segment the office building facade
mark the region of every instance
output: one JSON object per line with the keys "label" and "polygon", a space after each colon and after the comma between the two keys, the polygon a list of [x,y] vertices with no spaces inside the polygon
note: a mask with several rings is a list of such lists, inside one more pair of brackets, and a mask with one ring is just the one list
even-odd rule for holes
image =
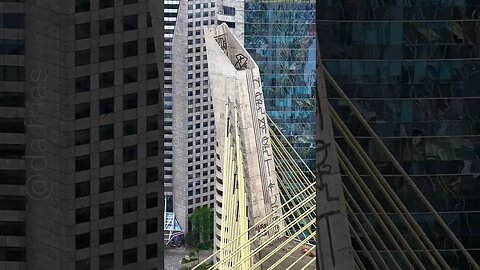
{"label": "office building facade", "polygon": [[[215,25],[215,1],[180,1],[175,28],[172,40],[172,90],[171,111],[166,109],[166,113],[171,113],[172,147],[172,178],[173,210],[181,227],[188,231],[188,217],[196,207],[213,207],[214,193],[214,122],[209,93],[207,72],[208,68],[203,37],[203,26]],[[170,128],[166,125],[166,130]]]}
{"label": "office building facade", "polygon": [[[479,101],[479,52],[477,44],[480,34],[477,26],[479,22],[478,11],[479,7],[476,1],[444,1],[441,6],[438,1],[391,1],[382,4],[378,1],[340,1],[320,0],[317,4],[317,26],[322,62],[325,67],[359,109],[389,149],[474,258],[480,260],[479,222],[480,196],[479,174],[480,169],[478,129]],[[402,200],[408,202],[408,208],[449,264],[454,269],[472,269],[453,243],[444,239],[443,231],[425,211],[421,204],[409,198],[411,190],[404,185],[392,166],[383,155],[377,155],[369,137],[353,119],[344,105],[336,100],[335,91],[330,91],[331,101],[342,117],[374,160],[378,167]],[[327,84],[327,92],[333,85]]]}
{"label": "office building facade", "polygon": [[[0,122],[0,258],[0,269],[73,269],[163,269],[162,241],[163,208],[162,157],[163,111],[159,72],[164,73],[155,51],[154,34],[149,17],[149,3],[145,0],[51,0],[33,1],[14,0],[0,2],[1,30]],[[155,10],[156,23],[161,26],[162,10]]]}
{"label": "office building facade", "polygon": [[309,167],[314,172],[315,164],[315,96],[316,83],[315,76],[316,63],[315,57],[316,53],[315,36],[315,1],[253,1],[245,1],[244,28],[244,41],[245,47],[258,65],[261,73],[267,111],[272,120],[281,128],[283,133],[298,153],[305,161]]}

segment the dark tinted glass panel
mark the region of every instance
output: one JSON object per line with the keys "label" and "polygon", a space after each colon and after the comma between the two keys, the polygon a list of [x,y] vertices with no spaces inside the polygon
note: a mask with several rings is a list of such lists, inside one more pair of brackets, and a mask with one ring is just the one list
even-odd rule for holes
{"label": "dark tinted glass panel", "polygon": [[146,259],[156,258],[158,255],[158,251],[157,244],[148,244],[146,248]]}
{"label": "dark tinted glass panel", "polygon": [[0,132],[3,133],[24,133],[25,131],[25,126],[24,119],[16,118],[0,118]]}
{"label": "dark tinted glass panel", "polygon": [[82,234],[76,235],[75,240],[76,245],[76,249],[81,249],[86,248],[90,246],[90,233],[86,233]]}
{"label": "dark tinted glass panel", "polygon": [[24,107],[25,105],[25,93],[21,92],[2,92],[4,91],[0,92],[0,106],[7,107]]}
{"label": "dark tinted glass panel", "polygon": [[137,133],[137,121],[136,119],[134,120],[124,121],[123,124],[123,135],[125,136],[132,135]]}
{"label": "dark tinted glass panel", "polygon": [[24,28],[25,26],[25,19],[24,14],[12,13],[0,13],[0,28]]}
{"label": "dark tinted glass panel", "polygon": [[25,247],[14,247],[0,246],[0,261],[14,261],[25,262],[26,256],[26,251]]}
{"label": "dark tinted glass panel", "polygon": [[84,182],[76,183],[75,186],[75,190],[76,198],[88,196],[90,195],[90,181],[86,181]]}
{"label": "dark tinted glass panel", "polygon": [[114,228],[109,228],[105,229],[99,230],[99,244],[103,244],[113,242],[114,240]]}
{"label": "dark tinted glass panel", "polygon": [[[114,32],[114,19],[112,18],[108,19],[100,20],[99,23],[99,34],[102,35],[113,34]],[[113,3],[113,0],[112,1]]]}
{"label": "dark tinted glass panel", "polygon": [[77,145],[88,144],[90,141],[90,129],[86,129],[82,130],[79,130],[75,131],[75,145]]}
{"label": "dark tinted glass panel", "polygon": [[77,260],[75,264],[75,270],[91,270],[90,265],[90,260],[88,257],[87,259]]}
{"label": "dark tinted glass panel", "polygon": [[100,167],[105,166],[112,165],[114,162],[114,151],[112,150],[108,150],[110,151],[104,151],[99,153],[99,165]]}
{"label": "dark tinted glass panel", "polygon": [[89,38],[90,36],[90,23],[84,23],[82,24],[76,24],[75,27],[75,37],[77,40],[80,39]]}
{"label": "dark tinted glass panel", "polygon": [[235,9],[234,7],[224,6],[223,5],[223,10],[225,15],[235,15]]}
{"label": "dark tinted glass panel", "polygon": [[153,218],[151,219],[147,219],[146,226],[146,230],[147,234],[156,233],[158,230],[158,222],[157,218]]}
{"label": "dark tinted glass panel", "polygon": [[79,77],[75,79],[75,89],[77,93],[89,91],[90,89],[90,76],[82,76],[84,77]]}
{"label": "dark tinted glass panel", "polygon": [[147,91],[147,105],[149,105],[158,104],[159,98],[159,90],[155,89],[156,90],[151,90]]}
{"label": "dark tinted glass panel", "polygon": [[21,144],[0,144],[0,158],[7,159],[22,159],[25,155],[25,145]]}
{"label": "dark tinted glass panel", "polygon": [[134,146],[130,146],[126,147],[123,148],[123,162],[127,162],[129,161],[136,160],[137,158],[137,147],[135,144]]}
{"label": "dark tinted glass panel", "polygon": [[26,180],[25,174],[25,170],[18,170],[0,169],[0,184],[9,185],[24,185]]}
{"label": "dark tinted glass panel", "polygon": [[105,114],[114,112],[114,98],[106,98],[108,99],[104,99],[100,100],[99,105],[99,114]]}
{"label": "dark tinted glass panel", "polygon": [[112,139],[114,135],[114,128],[113,124],[109,124],[111,125],[107,125],[101,126],[99,128],[99,139],[100,141],[110,139]]}
{"label": "dark tinted glass panel", "polygon": [[85,12],[90,10],[90,0],[75,0],[75,12]]}
{"label": "dark tinted glass panel", "polygon": [[123,70],[123,83],[126,84],[136,82],[138,79],[138,70],[135,66],[134,68],[130,68],[126,69]]}
{"label": "dark tinted glass panel", "polygon": [[90,49],[85,49],[87,50],[83,50],[77,51],[75,53],[75,64],[76,66],[80,66],[90,64]]}
{"label": "dark tinted glass panel", "polygon": [[24,221],[0,221],[0,235],[6,235],[21,236],[25,236],[26,227]]}
{"label": "dark tinted glass panel", "polygon": [[108,60],[113,60],[115,55],[115,49],[114,45],[109,45],[107,46],[99,47],[99,62],[110,61]]}
{"label": "dark tinted glass panel", "polygon": [[158,128],[158,116],[154,115],[156,116],[151,116],[147,117],[146,122],[147,120],[146,126],[146,130],[148,131],[157,130]]}
{"label": "dark tinted glass panel", "polygon": [[4,39],[0,39],[0,54],[15,55],[23,55],[25,51],[25,42],[24,40]]}
{"label": "dark tinted glass panel", "polygon": [[158,77],[158,70],[156,62],[155,64],[148,64],[147,67],[147,79],[153,79]]}
{"label": "dark tinted glass panel", "polygon": [[125,250],[123,252],[123,265],[125,265],[137,262],[137,249],[135,248],[127,250]]}
{"label": "dark tinted glass panel", "polygon": [[108,202],[110,203],[105,203],[99,204],[99,218],[103,218],[110,217],[114,215],[114,203],[112,202]]}
{"label": "dark tinted glass panel", "polygon": [[126,31],[133,30],[138,28],[138,22],[137,15],[131,15],[129,16],[124,16],[123,19],[123,30]]}
{"label": "dark tinted glass panel", "polygon": [[23,196],[3,195],[0,195],[0,210],[25,210],[25,197]]}
{"label": "dark tinted glass panel", "polygon": [[135,170],[134,172],[130,172],[126,173],[123,174],[123,188],[125,188],[137,185],[137,173]]}
{"label": "dark tinted glass panel", "polygon": [[155,51],[155,46],[154,39],[152,38],[148,38],[147,41],[147,53],[154,53]]}
{"label": "dark tinted glass panel", "polygon": [[0,65],[0,81],[24,81],[25,79],[25,67],[23,66],[8,66]]}
{"label": "dark tinted glass panel", "polygon": [[129,41],[131,42],[127,42],[123,43],[123,57],[129,57],[138,55],[138,45],[137,41]]}
{"label": "dark tinted glass panel", "polygon": [[102,88],[110,87],[114,86],[114,72],[112,71],[110,72],[100,73],[99,78],[99,87]]}
{"label": "dark tinted glass panel", "polygon": [[75,119],[79,119],[89,117],[90,115],[90,103],[81,103],[75,105]]}
{"label": "dark tinted glass panel", "polygon": [[99,7],[100,9],[105,8],[109,8],[114,6],[114,0],[99,0]]}
{"label": "dark tinted glass panel", "polygon": [[99,258],[99,269],[102,270],[112,269],[114,266],[114,255],[112,252],[111,254],[101,255]]}
{"label": "dark tinted glass panel", "polygon": [[138,3],[138,0],[123,0],[123,4],[125,5],[130,4]]}
{"label": "dark tinted glass panel", "polygon": [[147,14],[147,27],[152,27],[152,19],[149,11]]}
{"label": "dark tinted glass panel", "polygon": [[155,192],[151,193],[148,193],[147,195],[146,204],[146,208],[153,208],[158,206],[158,194]]}
{"label": "dark tinted glass panel", "polygon": [[90,221],[90,207],[83,207],[85,208],[76,209],[75,216],[75,223],[78,224]]}
{"label": "dark tinted glass panel", "polygon": [[154,141],[152,142],[148,142],[147,145],[147,157],[156,156],[158,155],[158,141]]}
{"label": "dark tinted glass panel", "polygon": [[131,198],[125,199],[123,201],[123,213],[127,213],[135,211],[137,211],[137,198],[135,197]]}
{"label": "dark tinted glass panel", "polygon": [[218,20],[218,24],[222,24],[223,23],[227,24],[227,26],[231,28],[235,28],[235,22],[224,21]]}
{"label": "dark tinted glass panel", "polygon": [[137,236],[137,223],[129,223],[131,224],[127,224],[123,225],[123,239],[125,239],[132,238]]}
{"label": "dark tinted glass panel", "polygon": [[146,182],[154,182],[158,181],[158,167],[151,167],[146,169]]}
{"label": "dark tinted glass panel", "polygon": [[113,176],[110,176],[106,177],[100,178],[99,183],[99,192],[101,193],[111,191],[114,189],[114,178]]}
{"label": "dark tinted glass panel", "polygon": [[82,171],[90,169],[90,156],[88,155],[83,155],[85,156],[76,157],[75,160],[75,169],[78,173],[78,171]]}
{"label": "dark tinted glass panel", "polygon": [[130,94],[126,95],[123,96],[123,109],[125,110],[130,109],[137,108],[138,98],[137,100],[137,95],[135,92],[134,94]]}

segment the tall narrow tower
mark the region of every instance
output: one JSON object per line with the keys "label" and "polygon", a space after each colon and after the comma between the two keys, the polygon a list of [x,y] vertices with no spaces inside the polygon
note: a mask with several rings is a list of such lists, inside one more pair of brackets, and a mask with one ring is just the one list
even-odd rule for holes
{"label": "tall narrow tower", "polygon": [[[212,102],[214,111],[216,136],[217,192],[215,244],[217,249],[233,238],[241,234],[248,227],[238,223],[242,222],[242,217],[248,219],[248,223],[252,225],[276,209],[280,208],[280,199],[270,142],[270,138],[258,67],[230,30],[226,24],[211,28],[205,28],[205,38],[209,67],[209,74]],[[239,194],[228,198],[238,197],[235,202],[224,202],[225,192]],[[235,226],[241,228],[237,235],[231,232]],[[241,208],[243,196],[246,198],[246,208]],[[278,218],[282,215],[279,209],[272,218]],[[266,225],[270,220],[265,220]],[[233,174],[233,179],[229,178]]]}

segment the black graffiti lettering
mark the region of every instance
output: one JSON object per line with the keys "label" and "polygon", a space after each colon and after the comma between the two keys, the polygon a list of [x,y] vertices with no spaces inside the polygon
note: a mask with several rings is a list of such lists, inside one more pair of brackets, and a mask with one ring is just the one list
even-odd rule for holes
{"label": "black graffiti lettering", "polygon": [[262,151],[263,155],[269,157],[269,158],[272,157],[271,151],[269,151],[271,148],[270,143],[269,145],[270,139],[268,136],[263,136],[262,139],[261,144],[262,142]]}
{"label": "black graffiti lettering", "polygon": [[267,147],[265,148],[269,148],[269,141],[270,141],[268,136],[263,136],[262,139],[262,146]]}
{"label": "black graffiti lettering", "polygon": [[240,53],[235,56],[236,61],[234,65],[237,69],[244,69],[248,66],[247,65],[248,60],[246,56]]}
{"label": "black graffiti lettering", "polygon": [[[253,80],[256,84],[257,82],[257,87],[260,88],[261,87],[260,80],[257,78],[253,79]],[[261,92],[256,92],[259,93]]]}
{"label": "black graffiti lettering", "polygon": [[[270,181],[268,186],[271,191],[274,189],[275,185],[274,183]],[[272,191],[271,193],[273,193]]]}
{"label": "black graffiti lettering", "polygon": [[[331,146],[331,143],[325,143],[325,141],[318,139],[316,143],[317,147],[317,171],[321,174],[331,174],[332,167],[328,164],[326,164],[327,159],[329,155],[329,151],[328,151]],[[319,156],[322,152],[324,153],[322,158],[320,160]]]}
{"label": "black graffiti lettering", "polygon": [[226,36],[227,35],[223,34],[215,37],[214,38],[219,45],[223,52],[228,56],[228,48]]}
{"label": "black graffiti lettering", "polygon": [[271,158],[267,159],[265,159],[264,162],[264,164],[266,164],[268,175],[269,176],[271,175],[270,168],[270,164],[268,163],[273,161],[273,159]]}
{"label": "black graffiti lettering", "polygon": [[[331,197],[330,194],[329,189],[327,184],[323,182],[324,178],[323,175],[330,175],[332,172],[332,166],[329,164],[325,164],[327,163],[327,159],[329,155],[329,148],[331,147],[331,143],[325,143],[323,140],[319,139],[317,141],[317,162],[316,166],[318,178],[316,188],[321,192],[325,191],[327,201],[337,201],[341,198],[337,197]],[[318,157],[322,152],[324,153],[322,158]]]}
{"label": "black graffiti lettering", "polygon": [[[316,97],[317,107],[317,117],[318,123],[320,130],[324,130],[324,115],[322,109],[321,103],[320,101],[320,97],[317,93]],[[319,85],[318,87],[320,87]]]}
{"label": "black graffiti lettering", "polygon": [[262,132],[262,134],[266,134],[268,132],[267,127],[266,118],[263,118],[259,119],[258,123],[260,128]]}
{"label": "black graffiti lettering", "polygon": [[[276,205],[278,198],[277,200],[277,196],[273,195],[275,196],[270,197],[274,199],[271,203],[272,205]],[[271,190],[272,192],[272,189]]]}
{"label": "black graffiti lettering", "polygon": [[255,96],[256,108],[261,114],[265,114],[266,113],[264,108],[264,104],[263,93],[261,92],[256,92]]}
{"label": "black graffiti lettering", "polygon": [[[331,226],[330,221],[330,217],[340,214],[340,210],[333,210],[335,211],[330,211],[323,213],[318,216],[316,221],[318,225],[323,219],[325,219],[329,244],[330,252],[333,266],[336,266],[335,253],[332,242],[333,242]],[[318,236],[320,230],[317,231],[317,236]],[[321,260],[322,262],[323,264],[323,260]],[[319,238],[317,237],[318,240]]]}

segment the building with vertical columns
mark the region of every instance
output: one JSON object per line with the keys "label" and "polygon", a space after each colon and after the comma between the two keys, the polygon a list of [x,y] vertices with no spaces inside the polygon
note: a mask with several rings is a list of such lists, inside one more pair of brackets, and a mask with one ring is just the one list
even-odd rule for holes
{"label": "building with vertical columns", "polygon": [[[164,1],[164,6],[163,10],[164,18],[164,27],[163,31],[164,43],[163,59],[164,63],[164,78],[163,82],[164,92],[164,118],[165,124],[164,151],[164,176],[165,174],[164,180],[167,211],[172,212],[174,203],[172,191],[173,183],[173,171],[172,167],[173,165],[172,161],[173,157],[173,133],[172,126],[173,122],[172,109],[172,48],[173,37],[177,20],[178,10],[180,2],[179,0],[172,0],[170,1]],[[157,33],[161,33],[160,29]],[[156,33],[158,31],[154,28]]]}
{"label": "building with vertical columns", "polygon": [[[201,1],[180,1],[171,45],[172,49],[171,60],[172,64],[171,79],[172,89],[171,100],[165,102],[171,102],[171,108],[167,108],[166,112],[171,118],[172,154],[171,158],[172,168],[172,180],[173,210],[181,227],[188,230],[189,226],[188,218],[196,207],[214,207],[215,195],[215,140],[214,119],[209,89],[207,56],[205,49],[203,27],[217,24],[216,16],[219,8],[216,1],[203,0]],[[166,123],[166,131],[171,123]]]}
{"label": "building with vertical columns", "polygon": [[[163,128],[162,83],[163,65],[157,65],[163,50],[163,37],[154,38],[149,12],[150,8],[146,0],[9,0],[0,2],[0,113],[0,254],[0,269],[54,270],[123,269],[163,269],[162,245],[163,203],[163,156],[160,150],[163,143]],[[163,3],[150,3],[156,7],[154,24],[162,28]],[[155,43],[160,50],[155,55]]]}

